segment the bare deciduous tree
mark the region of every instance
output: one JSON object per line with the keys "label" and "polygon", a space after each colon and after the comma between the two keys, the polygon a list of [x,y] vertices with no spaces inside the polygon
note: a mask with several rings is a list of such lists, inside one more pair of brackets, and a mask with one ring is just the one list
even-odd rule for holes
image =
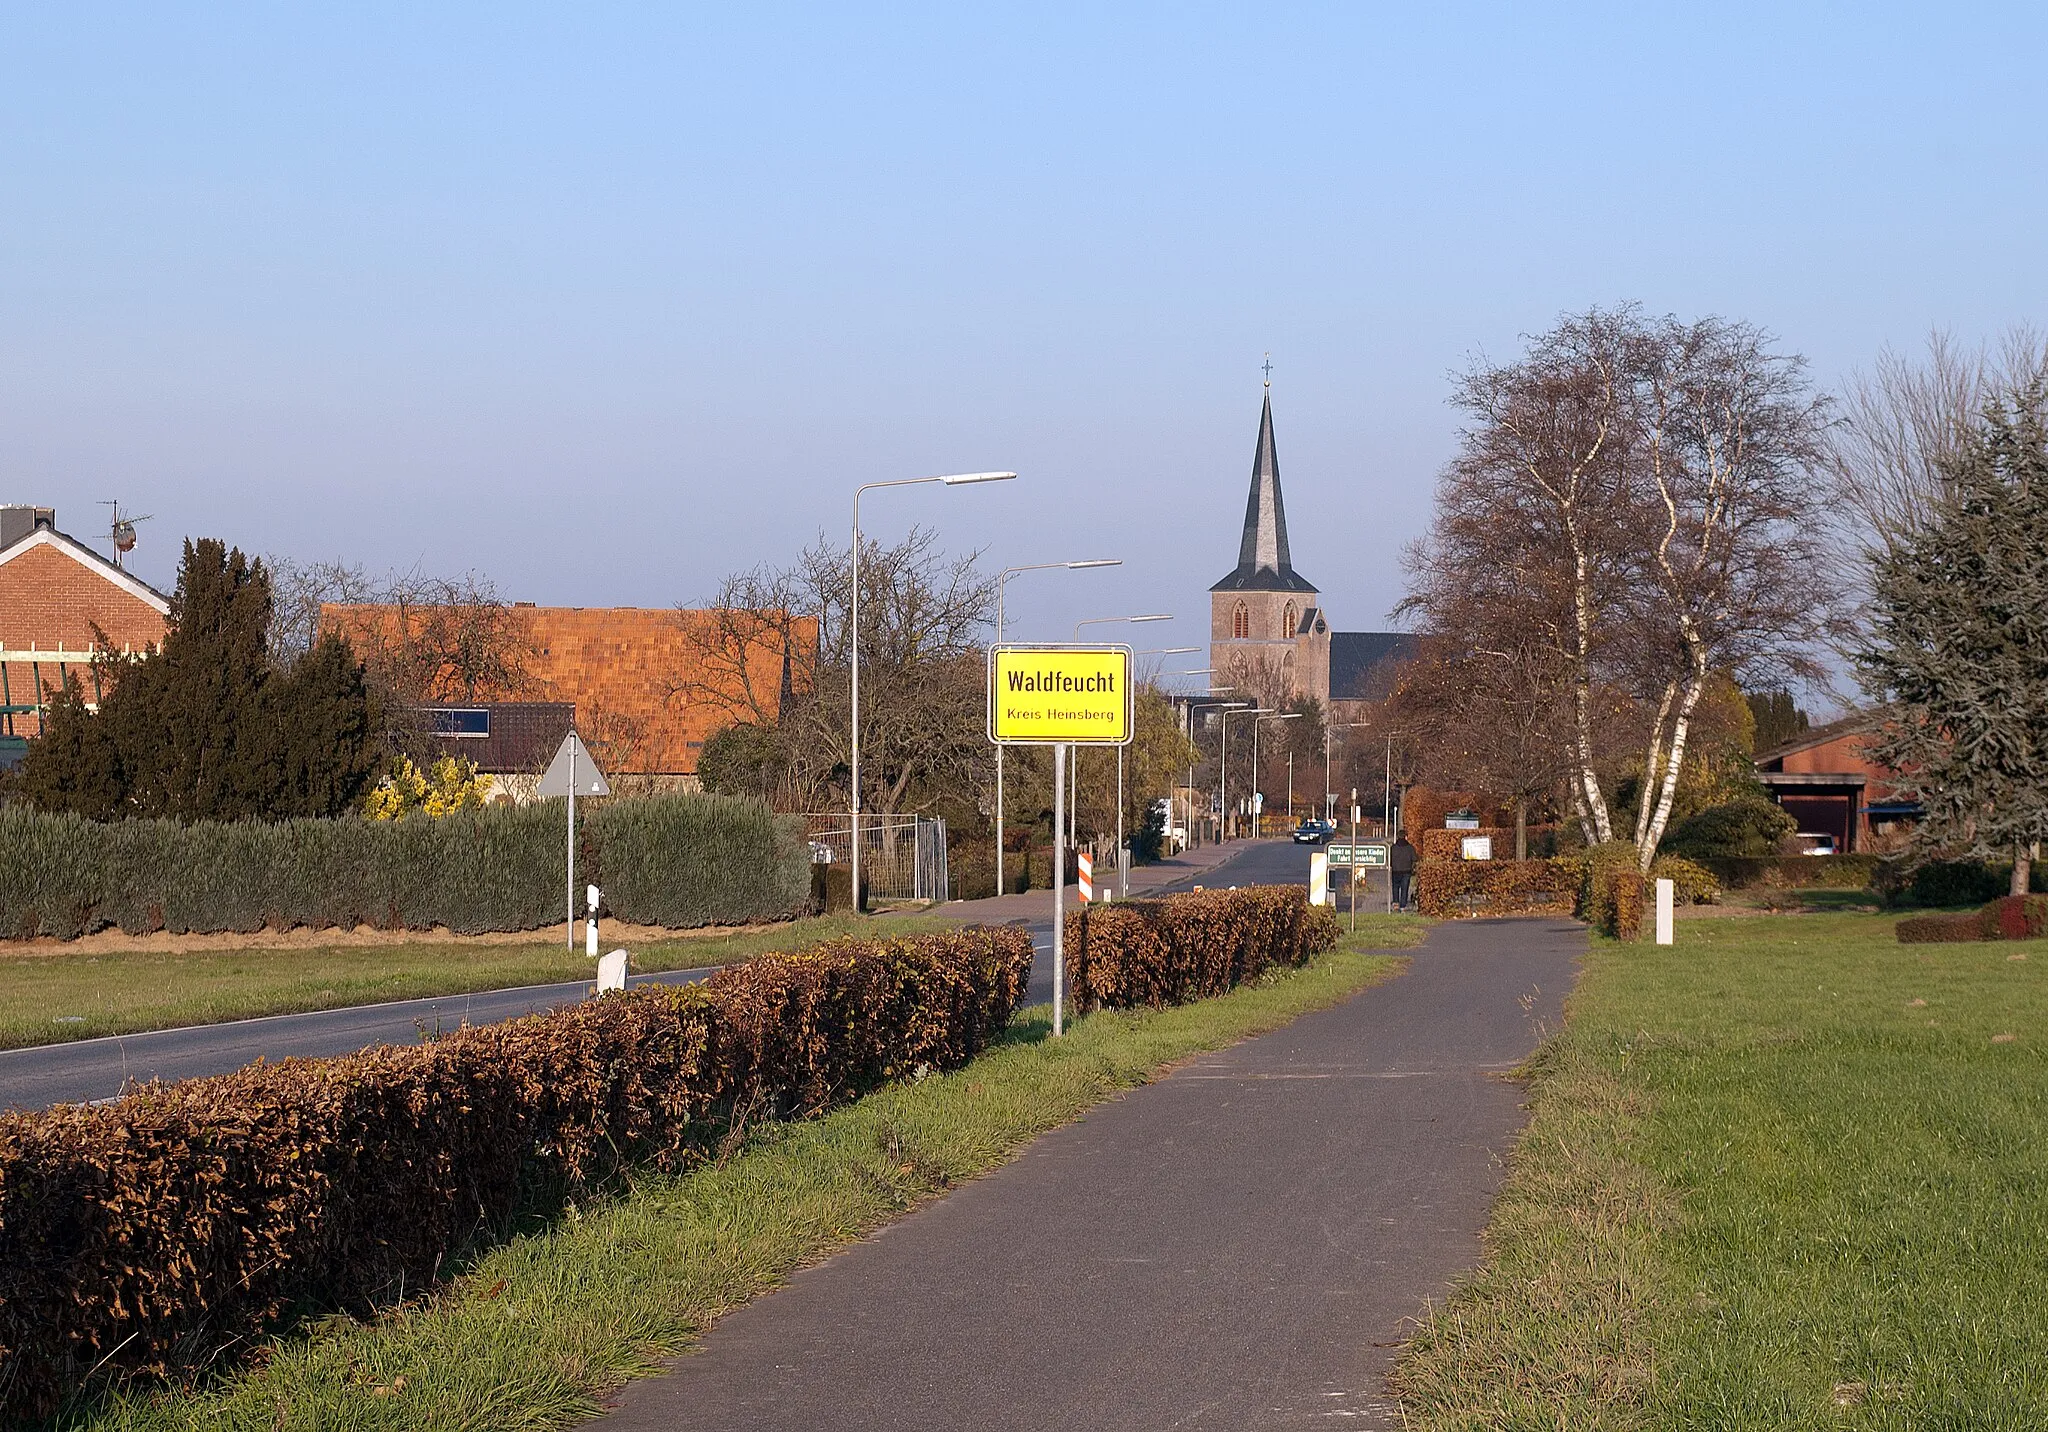
{"label": "bare deciduous tree", "polygon": [[[1424,613],[1448,608],[1462,588],[1472,591],[1470,600],[1510,621],[1516,640],[1501,647],[1503,653],[1541,649],[1546,663],[1555,665],[1571,703],[1571,802],[1590,843],[1613,839],[1613,823],[1601,783],[1596,694],[1605,643],[1615,637],[1613,611],[1625,598],[1630,543],[1615,519],[1628,509],[1626,367],[1634,325],[1632,312],[1592,310],[1533,340],[1525,357],[1510,365],[1479,361],[1460,381],[1451,400],[1468,416],[1459,451],[1440,482],[1433,530],[1408,556],[1413,585],[1408,608]],[[1455,643],[1482,633],[1467,629],[1442,632]]]}
{"label": "bare deciduous tree", "polygon": [[1799,357],[1772,353],[1767,335],[1751,325],[1708,319],[1687,325],[1667,318],[1647,327],[1633,346],[1630,370],[1638,462],[1651,542],[1639,575],[1647,596],[1638,625],[1652,654],[1669,645],[1657,635],[1676,632],[1679,663],[1665,679],[1649,734],[1636,834],[1640,865],[1646,873],[1669,820],[1695,710],[1714,672],[1817,676],[1821,670],[1809,653],[1833,632],[1834,587],[1814,580],[1823,567],[1819,533],[1825,495],[1822,481],[1826,403],[1810,394]]}
{"label": "bare deciduous tree", "polygon": [[[1721,320],[1649,320],[1630,307],[1567,318],[1515,364],[1475,366],[1453,398],[1473,420],[1440,484],[1432,533],[1410,552],[1411,593],[1405,605],[1441,643],[1439,660],[1464,668],[1467,689],[1491,694],[1486,736],[1469,721],[1444,724],[1434,740],[1463,740],[1474,754],[1513,748],[1518,772],[1540,771],[1545,742],[1569,747],[1568,798],[1589,844],[1617,838],[1604,783],[1619,774],[1623,747],[1641,742],[1644,787],[1633,834],[1645,870],[1668,824],[1700,698],[1715,673],[1779,678],[1817,673],[1810,651],[1832,628],[1833,588],[1819,577],[1825,403],[1809,394],[1799,358],[1775,353],[1760,329]],[[1502,772],[1512,792],[1528,776]]]}
{"label": "bare deciduous tree", "polygon": [[[902,810],[906,801],[941,788],[980,793],[993,782],[993,760],[985,735],[984,644],[993,621],[995,585],[977,566],[979,553],[950,557],[939,549],[935,532],[916,528],[898,544],[867,541],[861,559],[861,718],[863,807],[884,813]],[[677,673],[672,690],[677,697],[714,703],[736,722],[774,728],[783,769],[782,799],[814,810],[843,804],[850,767],[851,573],[849,550],[821,537],[787,569],[759,568],[724,583],[703,622],[684,617],[694,670]],[[807,669],[794,671],[788,692],[769,693],[763,686],[761,653],[790,651],[792,616],[815,622],[816,638]]]}

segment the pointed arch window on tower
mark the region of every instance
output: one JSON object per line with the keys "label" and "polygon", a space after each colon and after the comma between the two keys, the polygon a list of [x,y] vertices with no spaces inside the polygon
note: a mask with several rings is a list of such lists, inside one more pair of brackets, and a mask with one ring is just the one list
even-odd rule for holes
{"label": "pointed arch window on tower", "polygon": [[1289,601],[1284,608],[1283,637],[1291,638],[1296,634],[1298,626],[1298,614],[1294,603]]}
{"label": "pointed arch window on tower", "polygon": [[1247,639],[1250,634],[1249,612],[1246,603],[1241,600],[1236,603],[1233,619],[1233,638],[1238,639]]}

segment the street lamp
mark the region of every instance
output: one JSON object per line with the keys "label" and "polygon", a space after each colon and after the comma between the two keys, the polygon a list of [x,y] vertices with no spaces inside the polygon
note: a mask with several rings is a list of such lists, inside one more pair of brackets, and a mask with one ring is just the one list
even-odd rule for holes
{"label": "street lamp", "polygon": [[862,493],[878,488],[939,483],[950,487],[1016,479],[1015,472],[977,472],[875,482],[858,486],[853,497],[851,564],[850,662],[851,666],[851,730],[850,861],[851,901],[856,912],[861,909],[859,820],[861,797],[859,758],[859,685],[860,663],[859,630],[859,561],[860,551],[859,506]]}
{"label": "street lamp", "polygon": [[1302,718],[1302,712],[1279,714],[1260,713],[1253,723],[1253,738],[1254,744],[1252,780],[1253,784],[1254,826],[1254,835],[1260,834],[1261,800],[1258,789],[1259,778],[1258,763],[1258,727],[1268,721],[1281,721]]}
{"label": "street lamp", "polygon": [[[1192,713],[1195,700],[1201,696],[1211,696],[1235,691],[1235,686],[1209,686],[1201,693],[1190,693],[1181,698],[1183,717],[1183,733],[1188,745],[1191,762],[1189,767],[1186,788],[1188,792],[1184,838],[1188,848],[1192,847],[1193,827],[1193,809],[1194,767],[1192,763],[1195,753]],[[1215,668],[1205,668],[1186,671],[1180,675],[1197,675],[1212,674]],[[1212,705],[1234,705],[1247,703],[1212,703]],[[1221,813],[1219,809],[1218,817],[1220,827]]]}
{"label": "street lamp", "polygon": [[[1005,622],[1005,588],[1009,577],[1021,572],[1055,569],[1073,570],[1116,566],[1121,565],[1121,559],[1086,559],[1074,561],[1028,564],[1005,567],[998,575],[998,613],[996,627],[996,645],[1002,644]],[[1004,891],[1004,748],[998,744],[995,823],[996,848],[995,865],[995,894],[1000,897]]]}
{"label": "street lamp", "polygon": [[[1118,785],[1117,798],[1119,899],[1128,899],[1128,860],[1125,846],[1124,823],[1124,747],[1118,746]],[[1182,647],[1140,650],[1133,657],[1158,656],[1170,654],[1186,654],[1203,650],[1195,645]],[[1170,777],[1169,777],[1169,810],[1171,802]]]}
{"label": "street lamp", "polygon": [[1355,729],[1371,724],[1364,722],[1334,723],[1325,720],[1324,728],[1325,782],[1326,786],[1325,799],[1325,821],[1333,821],[1335,792],[1331,788],[1331,765],[1330,732],[1335,729]]}
{"label": "street lamp", "polygon": [[1221,746],[1219,764],[1219,821],[1227,820],[1228,815],[1227,792],[1227,752],[1228,720],[1235,716],[1250,715],[1255,717],[1271,713],[1272,709],[1259,707],[1246,702],[1232,702],[1225,705],[1244,709],[1224,710],[1221,714]]}
{"label": "street lamp", "polygon": [[[1171,621],[1172,614],[1153,613],[1139,615],[1079,620],[1074,625],[1074,640],[1079,643],[1081,627],[1090,625]],[[1078,751],[1069,762],[1070,798],[1069,806],[1070,847],[1077,847],[1078,813]],[[1120,895],[1128,895],[1121,875],[1124,865],[1124,855],[1122,847],[1122,809],[1123,757],[1124,745],[1118,745],[1118,820],[1119,836],[1118,859]],[[1130,707],[1135,715],[1135,701]]]}

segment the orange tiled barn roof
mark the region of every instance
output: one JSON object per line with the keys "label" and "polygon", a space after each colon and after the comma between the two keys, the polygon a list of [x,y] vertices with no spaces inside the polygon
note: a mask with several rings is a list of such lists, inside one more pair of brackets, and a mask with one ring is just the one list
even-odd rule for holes
{"label": "orange tiled barn roof", "polygon": [[[477,700],[550,700],[574,702],[578,728],[612,772],[623,774],[695,774],[703,740],[744,714],[742,691],[719,691],[722,701],[671,695],[683,681],[706,679],[696,668],[703,644],[691,634],[707,631],[713,613],[662,608],[537,607],[520,604],[509,609],[530,648],[524,662],[531,683],[517,691],[478,690]],[[748,671],[755,698],[765,705],[764,717],[774,719],[782,674],[782,654],[764,642],[749,651]],[[325,605],[321,626],[347,634],[378,626],[389,632],[397,613],[392,607]],[[796,618],[792,644],[799,675],[815,642],[815,619]]]}

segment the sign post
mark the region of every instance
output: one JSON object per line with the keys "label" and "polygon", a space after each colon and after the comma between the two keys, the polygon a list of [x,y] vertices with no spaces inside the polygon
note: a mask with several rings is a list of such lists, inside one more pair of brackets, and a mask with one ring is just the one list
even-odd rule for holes
{"label": "sign post", "polygon": [[1052,746],[1054,759],[1053,864],[1053,1032],[1056,1038],[1064,1033],[1064,893],[1067,805],[1065,785],[1074,745],[1123,746],[1131,741],[1134,715],[1131,648],[1120,645],[1054,645],[998,644],[989,650],[987,734],[994,744]]}
{"label": "sign post", "polygon": [[601,771],[572,727],[563,740],[537,786],[537,794],[543,797],[567,796],[567,905],[568,949],[573,952],[575,943],[575,801],[578,793],[588,796],[607,796],[612,792]]}

